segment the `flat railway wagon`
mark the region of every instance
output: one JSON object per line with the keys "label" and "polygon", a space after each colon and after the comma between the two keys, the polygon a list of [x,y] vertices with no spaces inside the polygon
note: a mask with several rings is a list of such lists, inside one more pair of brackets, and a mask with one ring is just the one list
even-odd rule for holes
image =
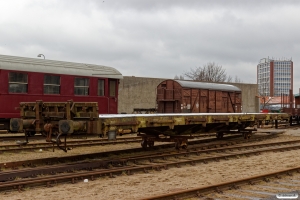
{"label": "flat railway wagon", "polygon": [[240,113],[242,109],[241,89],[235,86],[227,84],[223,84],[200,82],[191,81],[175,80],[166,80],[157,85],[157,112],[160,113]]}
{"label": "flat railway wagon", "polygon": [[19,106],[19,102],[35,102],[37,99],[45,102],[64,102],[71,100],[78,102],[98,102],[98,112],[101,114],[116,114],[118,107],[118,87],[119,79],[123,78],[121,73],[117,70],[111,67],[89,64],[59,61],[43,59],[38,59],[12,56],[0,55],[0,130],[9,130],[9,122],[11,118],[16,118],[20,116],[20,111],[15,109]]}
{"label": "flat railway wagon", "polygon": [[255,130],[254,125],[265,123],[267,121],[274,122],[276,128],[278,124],[289,120],[289,115],[285,113],[179,113],[157,114],[99,114],[97,109],[98,105],[94,102],[73,102],[71,101],[58,103],[38,101],[34,102],[20,103],[20,118],[12,118],[10,122],[10,127],[12,131],[25,131],[26,143],[28,142],[27,132],[36,132],[41,133],[47,137],[46,141],[54,143],[63,150],[67,152],[67,146],[61,146],[61,137],[66,138],[67,135],[80,133],[106,135],[112,133],[115,135],[123,131],[135,133],[142,137],[142,148],[153,147],[155,141],[166,142],[174,142],[176,148],[187,148],[188,140],[192,138],[194,133],[204,133],[212,132],[216,133],[217,138],[221,139],[224,133],[229,133],[242,134],[246,140]]}

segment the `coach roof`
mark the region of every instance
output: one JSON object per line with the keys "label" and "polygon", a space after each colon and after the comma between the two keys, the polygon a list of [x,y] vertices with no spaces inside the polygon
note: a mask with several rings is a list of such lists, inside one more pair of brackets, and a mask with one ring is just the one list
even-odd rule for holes
{"label": "coach roof", "polygon": [[61,61],[42,59],[31,58],[12,56],[4,55],[0,55],[0,69],[20,71],[35,72],[54,74],[63,74],[83,76],[96,77],[110,78],[119,79],[123,79],[122,75],[119,71],[114,68],[106,66],[89,64],[78,63]]}
{"label": "coach roof", "polygon": [[205,82],[186,81],[185,81],[174,80],[177,82],[184,88],[188,88],[205,89],[213,90],[228,91],[240,91],[242,90],[237,87],[232,85],[226,84],[209,83]]}

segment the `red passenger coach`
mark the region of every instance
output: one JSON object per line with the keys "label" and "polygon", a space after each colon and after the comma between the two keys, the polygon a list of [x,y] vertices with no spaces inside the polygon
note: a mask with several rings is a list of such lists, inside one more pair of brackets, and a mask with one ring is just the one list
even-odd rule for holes
{"label": "red passenger coach", "polygon": [[118,107],[118,87],[119,79],[123,78],[122,74],[117,70],[111,67],[97,65],[58,61],[11,56],[4,55],[0,55],[0,129],[5,130],[9,130],[9,122],[10,118],[15,118],[20,117],[19,110],[16,110],[20,102],[33,102],[39,100],[46,102],[65,102],[69,100],[76,102],[98,102],[99,110],[99,114],[116,114]]}

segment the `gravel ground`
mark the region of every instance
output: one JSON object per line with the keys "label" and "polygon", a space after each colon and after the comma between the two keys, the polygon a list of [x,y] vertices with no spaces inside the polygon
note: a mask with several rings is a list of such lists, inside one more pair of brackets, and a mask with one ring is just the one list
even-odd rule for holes
{"label": "gravel ground", "polygon": [[[298,166],[300,165],[300,150],[274,153],[265,153],[258,156],[244,157],[218,162],[213,162],[206,164],[198,164],[194,166],[189,165],[179,168],[171,168],[167,170],[158,171],[151,171],[147,174],[143,173],[138,173],[131,176],[123,175],[113,178],[104,177],[85,183],[84,181],[74,184],[62,184],[49,188],[44,187],[34,188],[26,188],[24,192],[13,191],[0,193],[1,199],[13,199],[17,200],[30,199],[45,199],[49,200],[66,199],[113,199],[140,199],[144,197],[156,195],[186,189],[190,189],[196,187],[205,186],[261,174]],[[0,155],[0,161],[12,161],[35,158],[58,156],[62,156],[66,154],[57,150],[56,152],[44,152],[13,154],[4,154]],[[281,136],[267,141],[272,142],[289,140],[300,139],[300,131],[297,129],[290,129],[285,131]],[[138,147],[140,144],[129,144],[125,145],[96,147],[97,151],[111,150],[123,148]],[[72,155],[83,153],[95,152],[95,147],[82,148],[74,149],[67,154]]]}

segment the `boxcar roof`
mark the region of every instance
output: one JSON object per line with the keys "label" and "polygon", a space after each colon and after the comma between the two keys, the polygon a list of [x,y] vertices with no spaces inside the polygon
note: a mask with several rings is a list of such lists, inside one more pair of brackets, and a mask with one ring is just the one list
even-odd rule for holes
{"label": "boxcar roof", "polygon": [[96,77],[112,78],[119,79],[123,79],[122,75],[119,71],[114,68],[106,66],[89,64],[60,61],[41,59],[31,58],[12,56],[4,55],[0,55],[0,69],[12,70],[21,71],[36,72],[54,74],[63,74],[83,76]]}
{"label": "boxcar roof", "polygon": [[210,83],[202,82],[186,81],[174,80],[177,82],[184,88],[189,88],[206,89],[214,90],[227,91],[241,91],[241,89],[235,86],[227,84],[225,84]]}

